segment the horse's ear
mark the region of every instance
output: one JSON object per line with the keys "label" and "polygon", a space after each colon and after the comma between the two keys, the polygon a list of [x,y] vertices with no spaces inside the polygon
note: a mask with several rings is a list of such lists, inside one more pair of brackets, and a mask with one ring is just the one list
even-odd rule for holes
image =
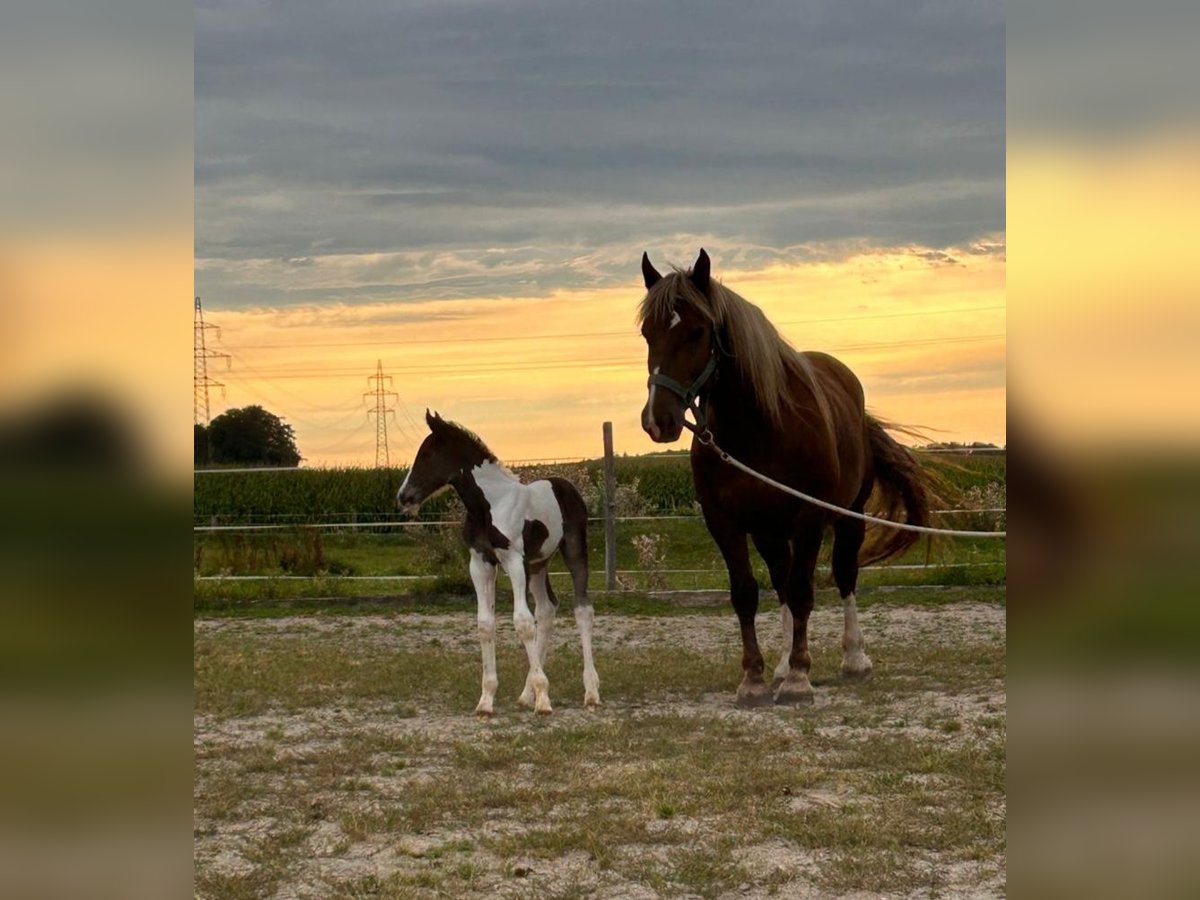
{"label": "horse's ear", "polygon": [[432,413],[427,407],[425,415],[426,421],[431,431],[435,428],[435,424],[440,422],[440,418],[437,413]]}
{"label": "horse's ear", "polygon": [[701,247],[697,260],[692,269],[691,279],[696,288],[702,293],[707,294],[710,281],[710,260],[705,250]]}
{"label": "horse's ear", "polygon": [[647,291],[660,281],[662,276],[654,267],[650,261],[648,254],[644,251],[642,259],[641,266],[645,284]]}

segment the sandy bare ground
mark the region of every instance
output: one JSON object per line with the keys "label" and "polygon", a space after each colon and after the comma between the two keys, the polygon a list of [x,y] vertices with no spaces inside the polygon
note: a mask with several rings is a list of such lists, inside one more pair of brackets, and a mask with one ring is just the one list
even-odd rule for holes
{"label": "sandy bare ground", "polygon": [[[1002,734],[1006,700],[1003,678],[923,678],[910,670],[886,682],[880,662],[913,654],[1004,647],[1005,610],[987,603],[961,603],[937,608],[874,606],[859,613],[882,687],[867,691],[847,687],[831,672],[814,667],[815,702],[811,707],[744,710],[734,707],[732,690],[675,685],[671,690],[607,693],[600,711],[580,709],[576,680],[553,683],[557,710],[541,720],[511,704],[524,674],[502,668],[497,718],[484,722],[471,715],[472,702],[439,698],[427,683],[413,692],[400,716],[395,702],[370,696],[316,704],[271,703],[247,715],[198,708],[194,721],[196,764],[195,860],[199,895],[292,898],[375,896],[564,896],[1001,897],[1006,890],[1003,849],[953,846],[906,849],[908,870],[929,874],[889,883],[886,866],[875,866],[859,887],[829,874],[852,850],[813,846],[777,833],[729,831],[737,816],[715,801],[675,812],[660,802],[644,810],[626,794],[607,800],[602,785],[665,774],[610,754],[591,757],[585,740],[555,777],[575,779],[550,795],[551,806],[520,802],[479,815],[470,798],[486,797],[487,788],[454,789],[465,813],[461,825],[433,808],[425,825],[391,815],[459,778],[484,778],[538,798],[539,773],[519,756],[512,769],[488,769],[487,749],[597,734],[643,722],[686,741],[703,734],[772,739],[802,755],[805,743],[851,753],[880,740],[961,755],[984,735]],[[463,657],[463,678],[477,685],[479,651],[472,614],[196,620],[197,648],[227,642],[255,649],[270,667],[270,648],[291,641],[340,648],[348,657],[399,658],[421,652]],[[645,651],[653,666],[666,665],[680,649],[726,663],[741,653],[732,615],[691,615],[673,618],[602,616],[596,623],[596,659]],[[844,778],[833,765],[795,786],[777,787],[769,801],[785,821],[835,820],[842,810],[870,818],[872,799],[861,780]],[[592,816],[640,824],[602,852],[571,845],[522,855],[522,839],[531,832],[584,827]],[[896,771],[898,797],[924,806],[961,804],[952,775],[931,764],[918,771]],[[818,608],[811,621],[811,645],[827,654],[841,642],[841,611]],[[706,881],[702,870],[691,871],[711,848],[713,858],[733,861],[737,876]],[[758,627],[771,670],[779,638],[778,616],[762,615]],[[369,734],[384,748],[347,758],[348,735]],[[1003,793],[982,800],[980,815],[1003,828]],[[570,612],[558,618],[557,653],[576,645]],[[516,643],[510,622],[502,622],[498,643]],[[687,778],[687,755],[668,776]]]}

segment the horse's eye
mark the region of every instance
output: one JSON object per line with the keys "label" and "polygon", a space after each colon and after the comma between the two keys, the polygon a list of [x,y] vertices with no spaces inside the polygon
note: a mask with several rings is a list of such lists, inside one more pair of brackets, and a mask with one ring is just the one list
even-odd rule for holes
{"label": "horse's eye", "polygon": [[687,338],[688,342],[698,342],[703,336],[704,332],[704,328],[694,328],[689,334]]}

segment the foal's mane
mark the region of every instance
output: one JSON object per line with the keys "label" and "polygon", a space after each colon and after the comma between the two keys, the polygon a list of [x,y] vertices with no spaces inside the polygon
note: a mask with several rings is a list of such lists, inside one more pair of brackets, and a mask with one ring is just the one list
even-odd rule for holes
{"label": "foal's mane", "polygon": [[459,423],[448,420],[442,420],[442,424],[455,431],[462,438],[467,441],[483,455],[485,460],[496,464],[508,474],[512,474],[477,434]]}
{"label": "foal's mane", "polygon": [[680,302],[690,305],[726,336],[726,347],[760,410],[775,427],[783,428],[785,412],[802,410],[801,400],[790,387],[789,380],[794,377],[807,387],[816,405],[815,412],[823,418],[827,428],[832,420],[826,397],[810,361],[788,343],[758,307],[714,279],[710,280],[708,294],[701,292],[692,281],[690,271],[677,269],[664,276],[648,291],[639,308],[638,322],[656,318],[669,319]]}

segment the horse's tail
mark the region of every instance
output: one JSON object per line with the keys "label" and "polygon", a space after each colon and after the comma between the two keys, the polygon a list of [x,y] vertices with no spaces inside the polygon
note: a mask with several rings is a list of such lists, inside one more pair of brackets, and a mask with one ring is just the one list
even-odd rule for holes
{"label": "horse's tail", "polygon": [[[933,480],[912,451],[901,445],[888,434],[886,429],[900,430],[868,414],[869,442],[874,465],[877,508],[873,514],[914,525],[926,526],[930,524],[930,500],[933,490]],[[875,525],[876,533],[860,554],[860,565],[864,566],[901,554],[919,539],[919,533]]]}

